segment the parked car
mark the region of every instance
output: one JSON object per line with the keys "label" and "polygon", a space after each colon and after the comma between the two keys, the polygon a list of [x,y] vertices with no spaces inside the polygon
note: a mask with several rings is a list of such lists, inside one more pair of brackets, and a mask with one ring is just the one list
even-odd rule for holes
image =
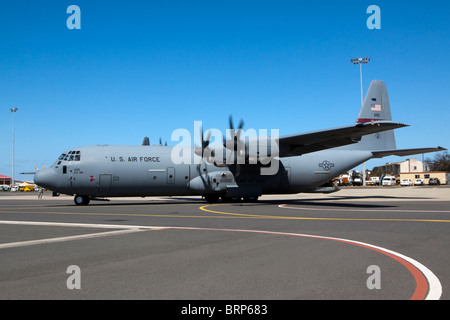
{"label": "parked car", "polygon": [[429,185],[440,185],[440,182],[438,178],[430,178],[429,181]]}
{"label": "parked car", "polygon": [[385,186],[395,186],[396,184],[396,178],[393,176],[387,176],[382,179],[382,185]]}
{"label": "parked car", "polygon": [[423,185],[424,184],[424,180],[422,179],[416,179],[414,183],[414,185]]}
{"label": "parked car", "polygon": [[411,180],[409,179],[402,179],[400,183],[401,186],[412,186],[413,184]]}
{"label": "parked car", "polygon": [[355,178],[353,178],[352,183],[352,185],[356,186],[360,186],[362,185],[362,181],[361,178],[357,177]]}

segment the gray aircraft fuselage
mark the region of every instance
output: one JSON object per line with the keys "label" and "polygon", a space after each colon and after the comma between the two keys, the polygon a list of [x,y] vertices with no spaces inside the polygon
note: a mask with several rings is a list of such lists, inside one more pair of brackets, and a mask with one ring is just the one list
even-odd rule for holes
{"label": "gray aircraft fuselage", "polygon": [[286,194],[312,191],[342,173],[369,159],[372,155],[369,151],[325,150],[296,157],[280,158],[278,171],[272,175],[259,175],[259,166],[246,165],[246,170],[240,170],[237,175],[232,166],[216,166],[198,158],[199,164],[173,164],[171,157],[172,147],[164,146],[88,146],[70,149],[61,156],[52,167],[39,171],[35,178],[36,184],[57,192],[71,195],[75,194],[92,197],[204,195],[223,195],[228,192],[230,196],[245,197],[257,197],[263,194]]}

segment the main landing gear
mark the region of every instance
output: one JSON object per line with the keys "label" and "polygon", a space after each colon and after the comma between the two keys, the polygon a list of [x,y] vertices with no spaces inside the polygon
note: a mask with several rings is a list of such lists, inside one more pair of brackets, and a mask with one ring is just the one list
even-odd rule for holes
{"label": "main landing gear", "polygon": [[208,203],[217,203],[219,200],[219,198],[222,198],[222,201],[225,202],[239,202],[243,199],[244,202],[257,202],[258,200],[258,196],[245,196],[242,198],[238,196],[229,197],[225,196],[213,195],[207,195],[206,194],[205,199]]}

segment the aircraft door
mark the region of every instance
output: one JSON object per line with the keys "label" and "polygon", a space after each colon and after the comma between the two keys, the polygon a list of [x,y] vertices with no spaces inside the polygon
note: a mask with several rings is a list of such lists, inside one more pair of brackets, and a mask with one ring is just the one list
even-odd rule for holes
{"label": "aircraft door", "polygon": [[110,193],[111,189],[112,175],[110,174],[100,174],[99,177],[99,194],[102,195],[107,195]]}

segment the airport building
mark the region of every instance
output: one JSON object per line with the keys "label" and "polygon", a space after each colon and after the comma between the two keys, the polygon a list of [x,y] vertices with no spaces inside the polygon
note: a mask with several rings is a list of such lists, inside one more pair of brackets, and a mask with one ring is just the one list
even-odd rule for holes
{"label": "airport building", "polygon": [[427,171],[426,166],[423,162],[419,161],[416,159],[407,159],[407,160],[400,162],[387,163],[385,165],[374,168],[373,171],[380,175],[387,174],[395,176],[398,176],[403,173],[417,173],[422,172],[422,173]]}
{"label": "airport building", "polygon": [[427,171],[427,167],[425,163],[416,159],[408,159],[404,161],[392,163],[388,163],[383,166],[376,167],[373,171],[381,175],[391,175],[396,176],[398,180],[409,179],[415,185],[420,184],[419,181],[420,179],[423,185],[429,185],[430,179],[438,179],[440,185],[450,184],[450,173],[445,172]]}
{"label": "airport building", "polygon": [[9,185],[10,187],[11,183],[12,178],[7,176],[3,175],[0,174],[0,185]]}
{"label": "airport building", "polygon": [[440,185],[450,184],[450,173],[444,172],[437,172],[427,171],[425,172],[402,173],[400,175],[400,180],[407,179],[411,180],[411,181],[414,185],[418,185],[420,184],[418,180],[421,180],[423,185],[437,184],[434,180],[431,184],[429,179],[438,179]]}

